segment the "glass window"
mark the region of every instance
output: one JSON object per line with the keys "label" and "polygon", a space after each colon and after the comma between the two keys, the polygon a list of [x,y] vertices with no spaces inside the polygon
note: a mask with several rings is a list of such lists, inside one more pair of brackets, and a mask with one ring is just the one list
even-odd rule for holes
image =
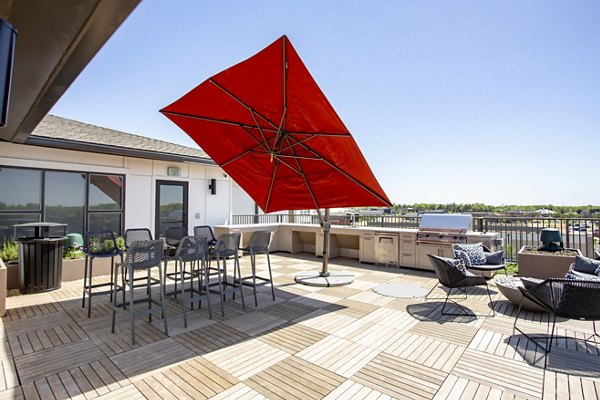
{"label": "glass window", "polygon": [[89,192],[89,210],[121,210],[122,206],[122,193],[123,179],[121,176],[111,175],[90,175]]}
{"label": "glass window", "polygon": [[6,238],[13,237],[14,230],[13,225],[18,224],[28,223],[35,222],[40,222],[41,213],[0,213],[0,246],[1,248]]}
{"label": "glass window", "polygon": [[75,233],[84,233],[85,196],[86,186],[86,174],[80,173],[47,171],[45,177],[45,186],[44,190],[45,206],[45,222],[51,222],[66,223],[68,226],[68,232]]}
{"label": "glass window", "polygon": [[89,231],[110,231],[118,236],[122,234],[121,227],[122,213],[103,212],[101,213],[98,212],[94,213],[89,213]]}
{"label": "glass window", "polygon": [[33,170],[10,168],[0,168],[0,187],[4,189],[0,191],[0,211],[41,211],[41,171],[37,170]]}

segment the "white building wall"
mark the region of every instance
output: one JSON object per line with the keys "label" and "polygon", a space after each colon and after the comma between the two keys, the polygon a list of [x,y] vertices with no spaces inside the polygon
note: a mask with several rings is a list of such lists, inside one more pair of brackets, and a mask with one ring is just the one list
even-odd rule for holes
{"label": "white building wall", "polygon": [[[232,190],[231,180],[219,166],[214,166],[183,162],[179,163],[136,158],[40,147],[9,143],[0,143],[0,165],[73,171],[125,174],[125,228],[136,227],[148,227],[154,232],[156,180],[181,181],[188,182],[188,225],[191,234],[195,225],[211,225],[230,223],[232,213],[247,213],[248,197],[241,189]],[[217,179],[217,193],[213,196],[208,189],[209,179]],[[178,167],[181,172],[180,176],[167,176],[167,167]],[[233,195],[247,197],[243,200],[232,200]],[[234,211],[234,203],[236,208],[240,207],[241,211]]]}

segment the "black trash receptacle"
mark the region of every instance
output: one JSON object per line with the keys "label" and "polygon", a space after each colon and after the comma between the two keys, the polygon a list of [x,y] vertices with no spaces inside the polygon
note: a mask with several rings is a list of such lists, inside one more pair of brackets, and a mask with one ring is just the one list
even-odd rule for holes
{"label": "black trash receptacle", "polygon": [[[57,289],[61,288],[63,249],[66,238],[66,224],[48,223],[29,223],[14,225],[16,239],[20,244],[19,252],[20,284],[22,293],[35,293]],[[62,229],[62,233],[56,232]]]}

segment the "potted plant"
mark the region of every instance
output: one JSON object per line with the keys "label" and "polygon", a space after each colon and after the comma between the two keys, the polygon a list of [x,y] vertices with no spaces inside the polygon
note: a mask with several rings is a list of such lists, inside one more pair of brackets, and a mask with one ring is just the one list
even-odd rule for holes
{"label": "potted plant", "polygon": [[557,251],[551,251],[545,250],[532,246],[523,246],[518,253],[519,276],[527,277],[531,277],[543,279],[552,278],[560,278],[564,277],[570,266],[574,262],[577,255],[582,256],[582,252],[578,249],[565,248]]}

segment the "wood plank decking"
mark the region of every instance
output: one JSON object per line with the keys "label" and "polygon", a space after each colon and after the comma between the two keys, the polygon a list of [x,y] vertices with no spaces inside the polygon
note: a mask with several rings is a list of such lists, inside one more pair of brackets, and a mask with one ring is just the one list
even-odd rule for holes
{"label": "wood plank decking", "polygon": [[[312,257],[275,254],[271,258],[277,298],[274,302],[267,287],[259,288],[259,305],[255,308],[250,288],[245,288],[246,310],[242,309],[239,295],[226,301],[224,318],[220,316],[218,296],[212,296],[213,318],[209,320],[206,303],[188,313],[188,328],[183,328],[181,305],[169,298],[167,310],[169,335],[164,334],[159,313],[150,324],[146,319],[136,321],[136,346],[131,345],[129,315],[121,312],[117,317],[117,333],[110,333],[112,307],[107,296],[95,298],[90,319],[81,307],[81,281],[64,284],[61,289],[48,293],[8,297],[8,311],[0,324],[0,399],[322,399],[600,399],[600,346],[581,340],[591,334],[592,324],[578,321],[561,321],[559,333],[564,336],[546,359],[528,339],[511,330],[516,309],[496,292],[493,305],[498,315],[491,317],[486,291],[476,290],[457,302],[484,316],[472,317],[450,317],[439,314],[445,291],[436,288],[433,300],[383,297],[370,289],[386,282],[420,285],[428,289],[437,283],[433,273],[364,265],[343,258],[331,260],[331,270],[352,272],[356,278],[352,285],[335,288],[316,288],[295,284],[294,277],[299,271],[320,268],[320,261]],[[532,332],[545,334],[547,317],[534,313],[522,314],[519,326]],[[243,276],[249,271],[249,259],[242,259]],[[259,256],[258,270],[265,272],[265,265]]]}

